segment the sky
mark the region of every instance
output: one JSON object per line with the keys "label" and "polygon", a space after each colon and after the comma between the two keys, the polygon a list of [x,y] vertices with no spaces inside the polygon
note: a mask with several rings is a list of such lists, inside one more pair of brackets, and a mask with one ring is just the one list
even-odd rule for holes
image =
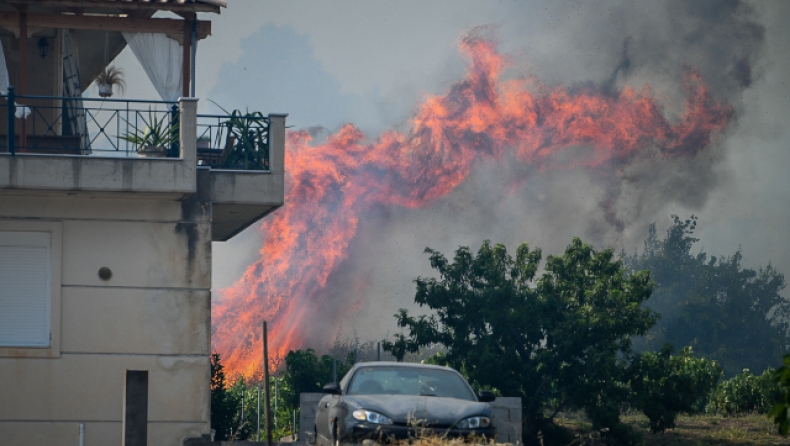
{"label": "sky", "polygon": [[[505,243],[512,252],[521,241],[557,255],[576,235],[600,248],[609,246],[631,252],[640,249],[651,222],[662,232],[671,224],[670,215],[698,216],[696,250],[727,256],[742,248],[744,265],[753,269],[771,263],[782,273],[790,273],[790,131],[787,127],[790,61],[790,1],[739,2],[734,0],[549,2],[525,1],[320,1],[230,0],[220,15],[200,14],[212,22],[212,35],[198,45],[196,89],[201,111],[217,111],[209,99],[227,108],[289,114],[287,122],[294,130],[308,130],[319,141],[351,122],[373,140],[386,130],[407,130],[414,111],[427,97],[443,94],[466,73],[467,62],[458,45],[468,30],[481,26],[508,58],[506,76],[574,90],[592,86],[601,90],[649,87],[670,119],[680,114],[684,99],[684,69],[697,70],[716,100],[732,105],[735,118],[708,148],[693,158],[670,160],[647,156],[620,170],[540,169],[484,161],[455,191],[421,208],[378,208],[363,216],[357,235],[349,242],[348,257],[328,286],[341,295],[345,279],[366,281],[365,304],[353,320],[341,321],[347,331],[375,338],[396,330],[392,314],[413,301],[415,277],[432,274],[423,250],[427,246],[449,254],[459,246],[479,247],[484,239]],[[230,241],[213,244],[213,286],[216,291],[233,284],[259,256],[264,237],[257,223]],[[115,61],[126,73],[128,97],[157,97],[128,47]]]}

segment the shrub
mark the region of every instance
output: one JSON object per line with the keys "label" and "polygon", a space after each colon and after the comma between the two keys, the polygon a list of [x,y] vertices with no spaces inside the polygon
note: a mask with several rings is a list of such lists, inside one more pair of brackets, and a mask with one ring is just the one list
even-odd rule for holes
{"label": "shrub", "polygon": [[636,357],[630,368],[631,386],[633,393],[632,404],[648,417],[651,431],[660,432],[675,427],[675,420],[678,413],[693,413],[701,411],[708,396],[722,376],[722,371],[716,362],[693,356],[691,347],[686,347],[677,355],[671,355],[673,347],[667,343],[660,352],[648,352]]}
{"label": "shrub", "polygon": [[722,382],[714,391],[707,406],[706,411],[710,413],[717,413],[727,415],[731,415],[750,412],[767,413],[773,406],[774,402],[779,399],[779,388],[772,378],[774,373],[773,369],[768,368],[762,375],[757,376],[752,374],[748,369],[728,380]]}

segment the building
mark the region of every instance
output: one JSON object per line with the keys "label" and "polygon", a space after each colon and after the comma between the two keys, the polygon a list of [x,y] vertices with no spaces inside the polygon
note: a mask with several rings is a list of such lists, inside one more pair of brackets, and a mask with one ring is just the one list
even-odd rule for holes
{"label": "building", "polygon": [[[228,123],[230,117],[197,115],[197,100],[189,97],[194,41],[210,33],[210,23],[196,21],[196,12],[219,13],[225,0],[17,0],[0,2],[0,36],[10,89],[0,102],[0,444],[7,446],[36,444],[82,446],[138,444],[141,428],[149,445],[180,445],[183,439],[210,434],[211,242],[225,241],[283,204],[285,115],[236,116],[248,127],[243,132]],[[167,35],[183,55],[179,100],[90,100],[79,95],[122,49],[127,38],[122,32]],[[150,137],[157,129],[165,139],[149,144],[133,137]],[[160,10],[174,11],[182,19],[153,17]],[[165,153],[153,157],[159,145]]]}

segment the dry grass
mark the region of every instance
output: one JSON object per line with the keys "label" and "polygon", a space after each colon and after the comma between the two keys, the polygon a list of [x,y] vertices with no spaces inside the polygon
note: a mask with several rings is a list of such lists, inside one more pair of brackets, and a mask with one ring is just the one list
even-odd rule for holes
{"label": "dry grass", "polygon": [[[675,429],[669,430],[662,434],[650,434],[647,418],[641,414],[629,414],[622,417],[623,421],[633,427],[641,436],[641,446],[674,446],[745,445],[790,445],[790,437],[786,438],[779,435],[773,424],[765,415],[753,414],[734,417],[726,417],[714,415],[680,416],[677,420]],[[606,444],[599,441],[595,432],[592,432],[591,425],[582,414],[568,413],[557,420],[559,424],[568,428],[576,435],[576,440],[570,445]],[[441,446],[456,445],[464,442],[428,436],[408,441],[394,443],[398,446]],[[482,441],[471,441],[466,443],[490,446],[502,446],[498,444]]]}
{"label": "dry grass", "polygon": [[[790,438],[783,437],[778,434],[773,424],[765,415],[753,414],[734,417],[727,417],[712,415],[680,416],[677,420],[675,429],[669,430],[662,434],[650,434],[647,418],[641,414],[630,414],[622,417],[623,421],[633,427],[642,437],[642,445],[647,446],[685,446],[730,445],[790,445]],[[581,417],[569,417],[559,420],[561,424],[578,433],[589,432],[590,424]]]}

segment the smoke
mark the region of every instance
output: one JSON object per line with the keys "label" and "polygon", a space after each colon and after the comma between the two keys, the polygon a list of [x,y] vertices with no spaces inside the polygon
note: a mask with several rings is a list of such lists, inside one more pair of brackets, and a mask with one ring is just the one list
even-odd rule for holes
{"label": "smoke", "polygon": [[[260,343],[257,328],[261,319],[270,320],[270,350],[281,356],[289,348],[329,348],[336,337],[351,329],[364,342],[396,332],[393,315],[399,307],[413,308],[413,278],[432,274],[423,250],[427,245],[449,254],[460,245],[476,247],[486,238],[512,248],[524,241],[549,253],[559,253],[577,235],[599,247],[638,248],[651,222],[668,222],[668,214],[696,213],[721,203],[722,197],[738,189],[732,160],[746,160],[744,135],[755,134],[754,104],[744,100],[764,82],[768,66],[763,59],[766,36],[762,13],[749,3],[732,1],[638,3],[613,2],[553,4],[548,11],[533,11],[521,3],[498,5],[509,9],[506,21],[468,33],[461,43],[468,58],[468,74],[461,75],[448,63],[447,91],[418,100],[411,121],[391,123],[401,132],[363,135],[356,128],[328,129],[316,127],[290,134],[286,167],[290,175],[286,207],[269,217],[259,231],[264,243],[261,253],[245,257],[250,266],[241,280],[221,291],[214,309],[213,345],[233,372],[253,373]],[[605,121],[612,116],[611,123],[629,131],[613,134]],[[741,228],[751,227],[751,220],[740,220]],[[577,113],[567,109],[586,103]],[[536,110],[534,122],[524,118]]]}
{"label": "smoke", "polygon": [[[612,96],[627,86],[649,85],[667,118],[676,123],[683,111],[687,93],[684,74],[693,69],[709,89],[712,99],[733,106],[733,119],[727,131],[712,142],[690,141],[697,153],[687,157],[667,157],[655,146],[646,147],[625,162],[619,159],[592,169],[555,170],[517,162],[511,156],[500,162],[479,162],[462,185],[445,197],[420,209],[376,209],[361,217],[359,232],[349,247],[349,258],[338,268],[326,292],[334,297],[349,295],[345,282],[356,278],[367,283],[363,296],[369,304],[351,318],[358,331],[374,338],[393,328],[392,315],[401,306],[413,309],[413,278],[432,274],[422,251],[427,245],[449,253],[460,245],[477,246],[486,238],[514,247],[525,241],[550,253],[560,253],[572,236],[580,236],[600,247],[633,248],[640,246],[650,222],[666,223],[670,214],[682,211],[697,212],[707,204],[711,194],[731,180],[726,139],[739,126],[738,118],[744,111],[743,92],[761,78],[765,30],[753,5],[737,1],[686,2],[674,0],[666,2],[568,2],[536,20],[524,5],[514,5],[509,16],[516,19],[497,26],[501,47],[511,60],[506,74],[552,85],[565,85],[573,91],[591,87]],[[556,154],[557,166],[590,154],[587,147],[575,147]],[[335,320],[350,320],[342,310],[322,333],[329,333]]]}

